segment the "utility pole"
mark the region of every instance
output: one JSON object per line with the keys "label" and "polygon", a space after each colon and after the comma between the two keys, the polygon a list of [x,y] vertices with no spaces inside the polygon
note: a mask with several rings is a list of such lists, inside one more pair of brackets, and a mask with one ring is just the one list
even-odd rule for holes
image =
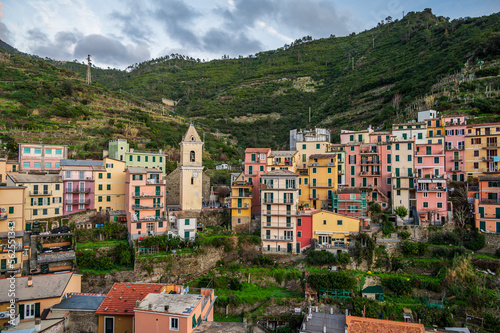
{"label": "utility pole", "polygon": [[309,124],[311,121],[311,107],[309,107]]}
{"label": "utility pole", "polygon": [[86,80],[86,84],[89,85],[91,84],[91,61],[90,57],[91,57],[89,53],[88,57],[87,72]]}

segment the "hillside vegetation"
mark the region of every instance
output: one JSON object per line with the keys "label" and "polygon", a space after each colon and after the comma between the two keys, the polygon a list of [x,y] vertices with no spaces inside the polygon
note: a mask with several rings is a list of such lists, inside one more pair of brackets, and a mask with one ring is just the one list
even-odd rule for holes
{"label": "hillside vegetation", "polygon": [[[331,127],[337,134],[341,128],[362,129],[369,125],[388,127],[394,122],[413,118],[417,110],[430,107],[443,111],[461,111],[484,116],[482,120],[495,120],[494,114],[498,114],[498,57],[500,53],[500,13],[478,18],[465,18],[454,20],[433,15],[429,8],[422,12],[410,12],[402,20],[387,19],[374,28],[356,35],[315,40],[307,36],[281,48],[235,59],[225,59],[206,62],[177,54],[173,54],[130,66],[127,71],[95,69],[95,80],[111,90],[121,90],[151,101],[160,103],[162,98],[179,101],[175,113],[230,135],[241,147],[262,146],[285,148],[288,142],[288,130],[298,127],[317,126]],[[58,64],[84,74],[86,67],[75,63]],[[484,61],[483,69],[477,74],[479,60]],[[308,107],[312,110],[311,124],[308,124]],[[493,92],[485,94],[490,87]]]}

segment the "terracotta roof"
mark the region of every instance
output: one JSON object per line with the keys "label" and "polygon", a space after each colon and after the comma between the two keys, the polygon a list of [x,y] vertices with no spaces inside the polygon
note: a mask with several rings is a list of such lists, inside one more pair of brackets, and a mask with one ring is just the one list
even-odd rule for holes
{"label": "terracotta roof", "polygon": [[288,170],[283,170],[279,169],[281,170],[274,170],[264,174],[263,176],[294,176],[298,177],[298,175],[297,174],[292,172]]}
{"label": "terracotta roof", "polygon": [[148,283],[115,283],[110,290],[96,312],[96,314],[107,315],[123,315],[134,316],[134,309],[136,305],[136,301],[141,301],[150,293],[159,293],[164,284]]}
{"label": "terracotta roof", "polygon": [[189,124],[191,125],[188,128],[188,129],[182,139],[182,142],[202,142],[201,138],[199,136],[193,124]]}
{"label": "terracotta roof", "polygon": [[309,158],[322,157],[328,158],[335,157],[336,155],[335,151],[330,153],[318,154],[310,155]]}
{"label": "terracotta roof", "polygon": [[63,166],[101,166],[103,165],[103,161],[101,160],[72,160],[64,159],[60,161],[60,165]]}
{"label": "terracotta roof", "polygon": [[341,193],[360,193],[362,192],[358,189],[360,188],[352,187],[340,187],[337,192],[340,194]]}
{"label": "terracotta roof", "polygon": [[271,151],[271,149],[269,148],[247,148],[245,151],[245,153],[249,153],[250,151],[250,153],[254,152],[265,153]]}
{"label": "terracotta roof", "polygon": [[500,176],[488,175],[484,176],[479,176],[479,181],[500,181]]}
{"label": "terracotta roof", "polygon": [[162,173],[162,171],[155,168],[151,168],[135,167],[128,167],[127,170],[132,174],[137,174],[156,173]]}
{"label": "terracotta roof", "polygon": [[346,316],[346,324],[348,327],[348,333],[363,333],[367,332],[374,333],[424,333],[425,329],[423,324],[402,322],[387,320],[368,318],[364,317]]}

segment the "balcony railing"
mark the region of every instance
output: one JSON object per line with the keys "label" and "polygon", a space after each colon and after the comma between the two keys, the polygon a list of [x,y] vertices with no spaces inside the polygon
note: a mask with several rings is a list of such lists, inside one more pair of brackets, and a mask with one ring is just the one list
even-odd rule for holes
{"label": "balcony railing", "polygon": [[500,170],[498,168],[494,168],[490,167],[491,168],[483,168],[482,171],[484,173],[500,173]]}
{"label": "balcony railing", "polygon": [[5,220],[9,217],[8,216],[7,214],[0,214],[0,220]]}
{"label": "balcony railing", "polygon": [[147,179],[146,182],[146,184],[151,185],[160,184],[164,184],[165,182],[163,180],[157,179]]}
{"label": "balcony railing", "polygon": [[365,160],[361,159],[360,164],[363,165],[376,165],[380,164],[380,160]]}
{"label": "balcony railing", "polygon": [[437,186],[433,186],[431,187],[426,187],[428,188],[422,187],[417,188],[418,192],[445,192],[446,190],[446,188],[445,187]]}
{"label": "balcony railing", "polygon": [[499,146],[500,145],[496,142],[487,142],[486,147],[491,148],[498,148]]}
{"label": "balcony railing", "polygon": [[50,190],[46,191],[30,191],[30,195],[33,196],[48,196],[52,195],[52,191]]}
{"label": "balcony railing", "polygon": [[134,222],[150,222],[161,221],[165,221],[166,219],[166,217],[156,216],[144,216],[146,217],[141,217],[137,220],[134,220]]}
{"label": "balcony railing", "polygon": [[134,204],[133,207],[133,209],[138,210],[150,210],[159,208],[163,208],[164,207],[163,204],[144,205],[138,205]]}
{"label": "balcony railing", "polygon": [[162,193],[157,191],[157,192],[152,193],[148,193],[142,192],[143,193],[135,192],[134,191],[133,197],[136,198],[146,198],[161,197],[162,195]]}
{"label": "balcony railing", "polygon": [[464,145],[461,145],[457,146],[447,146],[446,145],[445,150],[449,151],[452,150],[464,150],[465,145],[464,147]]}
{"label": "balcony railing", "polygon": [[293,225],[290,223],[276,223],[266,222],[265,228],[293,228]]}
{"label": "balcony railing", "polygon": [[71,200],[67,200],[66,203],[68,205],[77,205],[81,204],[88,205],[90,204],[90,199],[85,199],[87,200],[74,200],[76,201]]}
{"label": "balcony railing", "polygon": [[86,187],[73,187],[72,189],[68,188],[66,189],[66,193],[90,193],[91,189],[92,188]]}
{"label": "balcony railing", "polygon": [[480,204],[491,204],[496,205],[500,204],[500,199],[481,199],[480,202]]}
{"label": "balcony railing", "polygon": [[292,252],[287,250],[287,248],[286,247],[282,248],[276,248],[272,247],[268,249],[268,248],[264,246],[262,251],[264,252],[271,253],[287,254],[291,254]]}
{"label": "balcony railing", "polygon": [[231,195],[231,198],[247,198],[252,197],[252,194],[251,194],[247,192],[248,193],[244,193],[240,194],[240,193],[233,195]]}
{"label": "balcony railing", "polygon": [[[327,163],[327,166],[335,167],[335,163],[331,162]],[[337,161],[340,162],[342,161]]]}

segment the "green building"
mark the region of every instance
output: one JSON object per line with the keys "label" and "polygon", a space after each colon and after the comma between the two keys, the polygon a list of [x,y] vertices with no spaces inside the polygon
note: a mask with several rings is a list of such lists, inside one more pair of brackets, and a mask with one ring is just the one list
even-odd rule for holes
{"label": "green building", "polygon": [[166,175],[165,171],[166,159],[167,155],[160,150],[158,152],[152,151],[145,151],[135,150],[129,146],[127,140],[123,139],[115,139],[109,141],[108,148],[108,157],[125,162],[126,167],[132,167],[155,168],[161,170],[163,177]]}

